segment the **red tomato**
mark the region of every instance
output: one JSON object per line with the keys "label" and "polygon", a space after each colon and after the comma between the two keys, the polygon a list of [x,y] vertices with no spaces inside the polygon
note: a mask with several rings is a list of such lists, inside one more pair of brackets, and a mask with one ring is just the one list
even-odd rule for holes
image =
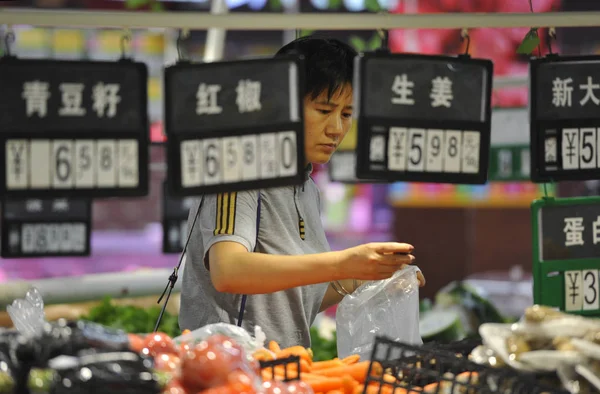
{"label": "red tomato", "polygon": [[158,354],[167,353],[177,353],[177,348],[175,344],[171,338],[167,334],[158,332],[150,334],[145,338],[144,343],[144,348],[142,352],[146,354],[150,355],[154,357]]}
{"label": "red tomato", "polygon": [[163,353],[158,355],[154,359],[154,365],[157,370],[171,373],[175,377],[179,378],[181,374],[181,367],[182,363],[181,359],[178,355],[170,353]]}
{"label": "red tomato", "polygon": [[237,370],[230,373],[228,377],[229,386],[235,389],[236,392],[241,393],[256,393],[256,388],[260,387],[261,381],[258,377],[258,375],[256,375],[251,372],[246,372],[241,370]]}
{"label": "red tomato", "polygon": [[172,379],[163,390],[161,394],[188,394],[188,393],[183,386],[180,381],[176,379]]}
{"label": "red tomato", "polygon": [[145,341],[143,337],[139,335],[135,334],[128,334],[129,344],[129,348],[133,351],[139,353],[141,353],[144,348],[144,343]]}
{"label": "red tomato", "polygon": [[287,383],[288,389],[288,393],[291,394],[314,394],[314,392],[310,385],[302,381],[292,381]]}
{"label": "red tomato", "polygon": [[262,386],[263,388],[263,393],[261,394],[286,394],[288,391],[288,384],[281,381],[277,381],[273,380],[271,381],[264,381]]}
{"label": "red tomato", "polygon": [[229,373],[237,369],[241,366],[239,357],[234,356],[228,352],[223,350],[223,347],[203,341],[182,355],[182,380],[185,386],[196,391],[225,384],[227,381]]}

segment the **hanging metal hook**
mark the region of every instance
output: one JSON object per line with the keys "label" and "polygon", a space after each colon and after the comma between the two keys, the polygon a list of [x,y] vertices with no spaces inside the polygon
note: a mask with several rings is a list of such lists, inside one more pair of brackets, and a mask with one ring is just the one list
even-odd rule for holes
{"label": "hanging metal hook", "polygon": [[466,46],[465,50],[464,55],[469,55],[470,43],[470,36],[467,28],[463,28],[461,31],[461,42],[466,40]]}
{"label": "hanging metal hook", "polygon": [[127,43],[131,43],[132,39],[131,31],[129,29],[125,29],[121,38],[120,44],[121,50],[121,54],[122,58],[126,58],[126,45]]}
{"label": "hanging metal hook", "polygon": [[189,36],[189,30],[187,29],[183,29],[179,31],[179,32],[176,43],[177,48],[178,60],[184,60],[184,56],[182,54],[183,40]]}
{"label": "hanging metal hook", "polygon": [[548,47],[549,53],[550,55],[554,54],[552,48],[552,41],[555,40],[556,40],[556,31],[554,27],[550,27],[548,30],[547,34],[548,36]]}
{"label": "hanging metal hook", "polygon": [[[390,48],[389,47],[389,31],[380,28],[376,30],[378,35],[379,35],[381,42],[380,47],[377,51],[389,52]],[[379,14],[386,15],[389,13],[386,11],[380,11]]]}
{"label": "hanging metal hook", "polygon": [[6,32],[5,34],[4,41],[5,52],[5,56],[11,56],[11,44],[15,42],[15,36],[11,28],[9,27]]}

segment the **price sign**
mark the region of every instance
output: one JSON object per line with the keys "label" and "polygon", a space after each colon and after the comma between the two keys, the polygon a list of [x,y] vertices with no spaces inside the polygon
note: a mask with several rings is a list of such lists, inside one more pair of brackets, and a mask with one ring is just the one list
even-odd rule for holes
{"label": "price sign", "polygon": [[286,57],[271,59],[200,64],[181,63],[166,69],[165,78],[166,122],[169,176],[168,180],[170,189],[174,195],[182,196],[273,187],[303,183],[304,177],[304,143],[302,63],[298,58]]}
{"label": "price sign", "polygon": [[147,108],[147,70],[145,64],[124,60],[116,62],[93,62],[38,60],[22,60],[4,57],[0,62],[0,159],[5,168],[0,173],[0,193],[11,198],[52,198],[57,197],[88,198],[148,195],[148,131]]}
{"label": "price sign", "polygon": [[91,215],[91,201],[83,199],[65,199],[45,199],[5,200],[2,207],[1,230],[1,257],[6,258],[37,257],[80,256],[90,256]]}
{"label": "price sign", "polygon": [[360,179],[378,179],[392,182],[401,181],[472,184],[483,184],[487,180],[490,140],[491,96],[493,65],[491,61],[461,57],[457,58],[421,55],[372,53],[363,55],[357,60],[356,78],[359,82],[358,117],[357,174]]}
{"label": "price sign", "polygon": [[599,292],[600,246],[600,197],[579,197],[558,199],[550,198],[534,201],[532,206],[534,282],[534,303],[557,307],[568,312],[589,315],[600,315]]}
{"label": "price sign", "polygon": [[491,146],[490,151],[490,156],[489,179],[492,181],[530,181],[530,149],[529,145],[501,145],[499,146]]}
{"label": "price sign", "polygon": [[600,56],[589,56],[567,57],[551,56],[530,61],[530,89],[531,95],[530,126],[532,153],[532,181],[539,182],[570,180],[585,180],[600,179]]}
{"label": "price sign", "polygon": [[181,198],[175,197],[170,194],[167,186],[167,182],[163,182],[163,189],[162,214],[163,240],[163,244],[162,249],[164,254],[173,254],[182,252],[188,235],[187,222],[189,211],[193,203],[193,197]]}

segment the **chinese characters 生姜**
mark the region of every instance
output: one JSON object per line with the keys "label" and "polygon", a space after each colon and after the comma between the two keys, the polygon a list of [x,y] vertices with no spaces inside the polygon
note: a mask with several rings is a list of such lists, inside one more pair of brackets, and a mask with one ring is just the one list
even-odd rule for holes
{"label": "chinese characters \u751f\u59dc", "polygon": [[[122,99],[119,95],[120,85],[117,84],[99,82],[93,86],[91,95],[92,105],[92,110],[96,113],[98,117],[103,117],[114,118],[117,114],[117,106]],[[50,83],[36,80],[23,83],[22,97],[26,103],[26,115],[29,117],[36,115],[41,118],[47,117],[48,111],[48,101],[52,95],[50,91]],[[61,103],[57,114],[62,117],[67,117],[84,116],[87,111],[83,106],[85,85],[81,83],[70,83],[67,82],[59,84]]]}
{"label": "chinese characters \u751f\u59dc", "polygon": [[[262,85],[260,81],[255,81],[248,79],[238,80],[236,90],[236,103],[239,113],[244,113],[260,111],[262,109],[261,100],[261,93]],[[217,115],[223,113],[223,107],[219,105],[218,96],[222,89],[222,85],[201,83],[198,87],[196,95],[196,115]]]}
{"label": "chinese characters \u751f\u59dc", "polygon": [[[444,77],[438,76],[431,80],[431,87],[429,96],[431,100],[430,105],[434,108],[441,107],[450,108],[454,97],[452,88],[453,84],[452,80],[446,76]],[[413,97],[413,90],[415,87],[415,83],[408,78],[407,74],[395,75],[391,88],[391,89],[394,94],[391,99],[391,103],[399,105],[415,105],[415,100]]]}
{"label": "chinese characters \u751f\u59dc", "polygon": [[[552,93],[552,104],[556,107],[572,107],[572,98],[574,90],[573,82],[574,82],[573,78],[568,78],[562,79],[557,77],[553,80]],[[600,99],[596,96],[595,91],[600,89],[600,83],[594,83],[592,76],[587,76],[586,83],[579,85],[579,91],[582,92],[579,102],[580,106],[587,105],[590,101],[596,105],[600,105]]]}
{"label": "chinese characters \u751f\u59dc", "polygon": [[[583,224],[583,217],[569,217],[564,219],[565,227],[564,225],[563,231],[565,234],[565,247],[580,245],[578,246],[584,246],[584,240],[583,235],[585,228]],[[592,224],[592,241],[594,245],[599,244],[600,242],[600,214]]]}

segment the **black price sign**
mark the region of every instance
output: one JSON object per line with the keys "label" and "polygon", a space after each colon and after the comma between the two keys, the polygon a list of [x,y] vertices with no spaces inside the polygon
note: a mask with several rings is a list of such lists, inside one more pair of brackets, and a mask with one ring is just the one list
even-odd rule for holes
{"label": "black price sign", "polygon": [[564,57],[550,56],[544,58],[532,59],[530,63],[530,89],[531,95],[530,126],[532,153],[532,181],[537,182],[568,180],[585,180],[600,179],[600,56],[592,56]]}
{"label": "black price sign", "polygon": [[47,199],[7,200],[3,202],[1,224],[1,257],[6,258],[39,257],[80,256],[90,256],[91,216],[91,201],[82,199],[65,199]]}
{"label": "black price sign", "polygon": [[169,187],[173,195],[182,196],[206,194],[281,186],[301,183],[304,178],[304,142],[302,61],[297,58],[287,57],[271,59],[197,64],[181,63],[165,69],[166,132],[168,136],[167,147],[168,151]]}
{"label": "black price sign", "polygon": [[193,197],[181,198],[175,197],[170,194],[167,186],[167,182],[163,182],[163,201],[162,205],[163,209],[162,216],[163,238],[163,245],[162,249],[164,254],[180,253],[183,251],[188,234],[187,223],[188,215],[193,203]]}
{"label": "black price sign", "polygon": [[472,184],[484,184],[487,179],[491,123],[491,101],[493,62],[486,60],[422,55],[369,53],[357,58],[356,76],[359,83],[358,114],[357,176],[362,179],[378,179],[390,182],[403,181]]}
{"label": "black price sign", "polygon": [[534,302],[544,305],[554,306],[571,313],[594,315],[600,314],[600,198],[595,197],[552,199],[535,200],[532,205],[533,245]]}
{"label": "black price sign", "polygon": [[148,145],[147,92],[147,69],[145,64],[124,60],[116,62],[93,62],[38,60],[22,60],[4,57],[0,62],[0,162],[6,167],[0,174],[0,193],[11,198],[50,198],[66,196],[80,198],[143,196],[148,194]]}

